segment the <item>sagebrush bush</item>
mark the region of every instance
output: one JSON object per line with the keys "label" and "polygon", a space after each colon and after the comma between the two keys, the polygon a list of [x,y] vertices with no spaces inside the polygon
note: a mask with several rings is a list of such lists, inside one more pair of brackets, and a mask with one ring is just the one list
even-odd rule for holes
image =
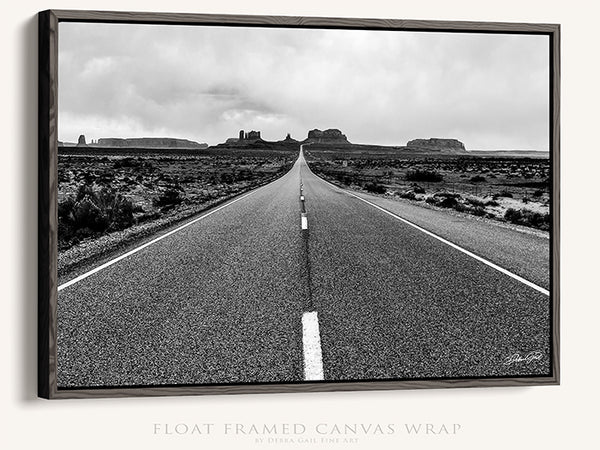
{"label": "sagebrush bush", "polygon": [[513,208],[508,208],[504,216],[504,219],[509,222],[520,225],[528,226],[544,230],[548,230],[550,226],[550,214],[544,214],[525,209],[518,210]]}
{"label": "sagebrush bush", "polygon": [[169,208],[181,204],[183,201],[183,197],[182,193],[180,189],[176,187],[168,187],[157,197],[153,201],[153,205],[157,207],[164,208]]}
{"label": "sagebrush bush", "polygon": [[343,174],[336,174],[335,176],[338,182],[339,182],[346,185],[351,185],[353,181],[351,177],[347,175]]}
{"label": "sagebrush bush", "polygon": [[386,188],[378,183],[370,182],[365,185],[365,189],[369,192],[380,194],[384,194],[386,192]]}
{"label": "sagebrush bush", "polygon": [[462,204],[458,202],[457,198],[448,196],[443,198],[441,202],[438,203],[439,206],[446,208],[454,208],[456,209],[458,205],[462,205]]}
{"label": "sagebrush bush", "polygon": [[465,212],[470,210],[464,203],[457,201],[456,202],[453,206],[450,206],[457,211],[461,212]]}
{"label": "sagebrush bush", "polygon": [[470,181],[473,182],[477,183],[478,182],[485,182],[486,180],[486,178],[480,175],[476,175],[476,176],[471,177]]}
{"label": "sagebrush bush", "polygon": [[117,159],[114,163],[113,167],[116,169],[125,168],[129,168],[138,167],[142,164],[140,162],[131,157],[124,157],[126,158]]}
{"label": "sagebrush bush", "polygon": [[228,172],[222,172],[220,176],[220,182],[224,184],[230,184],[234,182],[235,180],[234,175]]}
{"label": "sagebrush bush", "polygon": [[505,220],[506,220],[512,223],[518,223],[522,220],[522,216],[521,211],[513,208],[508,208],[504,216]]}
{"label": "sagebrush bush", "polygon": [[432,170],[426,170],[417,169],[413,170],[408,170],[404,178],[409,181],[419,181],[434,182],[438,182],[443,180],[443,175],[436,171]]}
{"label": "sagebrush bush", "polygon": [[125,229],[134,223],[134,207],[132,201],[109,187],[95,188],[91,185],[82,183],[74,197],[70,196],[59,203],[58,208],[59,226],[61,230],[59,237],[63,242],[75,238],[83,238],[95,234]]}
{"label": "sagebrush bush", "polygon": [[484,207],[480,206],[475,206],[470,212],[476,216],[480,216],[479,217],[487,215],[485,210]]}
{"label": "sagebrush bush", "polygon": [[453,192],[439,191],[441,192],[436,192],[434,195],[434,197],[439,198],[451,198],[460,199],[461,197],[461,195],[457,193]]}
{"label": "sagebrush bush", "polygon": [[477,207],[483,208],[485,205],[483,201],[473,197],[468,197],[465,199],[467,203],[471,204],[472,206]]}
{"label": "sagebrush bush", "polygon": [[495,194],[494,193],[494,198],[504,197],[507,198],[513,198],[513,196],[511,192],[504,190],[499,193]]}

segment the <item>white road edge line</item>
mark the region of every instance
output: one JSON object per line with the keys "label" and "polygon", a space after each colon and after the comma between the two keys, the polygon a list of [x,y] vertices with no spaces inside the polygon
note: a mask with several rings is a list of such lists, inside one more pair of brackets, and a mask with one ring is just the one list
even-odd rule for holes
{"label": "white road edge line", "polygon": [[370,205],[393,217],[414,228],[467,255],[510,277],[526,285],[547,296],[550,295],[549,291],[491,262],[433,233],[397,215],[355,194],[338,187],[327,181],[321,178],[325,182],[337,189]]}
{"label": "white road edge line", "polygon": [[268,184],[252,191],[209,212],[173,230],[150,241],[136,248],[89,271],[63,284],[58,286],[58,292],[94,274],[118,262],[167,237],[178,232],[203,219],[224,208],[245,198],[271,183]]}
{"label": "white road edge line", "polygon": [[323,370],[322,355],[318,317],[316,310],[309,312],[305,312],[302,317],[303,337],[304,371],[304,377],[306,381],[315,381],[324,379]]}

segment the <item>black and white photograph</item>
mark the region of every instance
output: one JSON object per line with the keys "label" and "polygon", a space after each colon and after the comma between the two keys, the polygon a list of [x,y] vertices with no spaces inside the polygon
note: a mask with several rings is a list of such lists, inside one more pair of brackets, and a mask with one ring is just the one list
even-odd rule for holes
{"label": "black and white photograph", "polygon": [[305,384],[404,381],[527,379],[555,378],[553,299],[554,199],[553,143],[552,44],[550,33],[421,30],[214,24],[110,23],[89,21],[63,21],[58,24],[57,280],[55,373],[57,390],[115,388]]}

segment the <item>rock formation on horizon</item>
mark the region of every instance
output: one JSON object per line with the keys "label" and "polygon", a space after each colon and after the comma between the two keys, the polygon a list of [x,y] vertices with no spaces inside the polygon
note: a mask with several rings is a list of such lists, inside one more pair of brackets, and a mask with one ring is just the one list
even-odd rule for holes
{"label": "rock formation on horizon", "polygon": [[298,143],[299,141],[295,140],[297,139],[292,138],[290,133],[287,133],[285,139],[278,142],[285,143]]}
{"label": "rock formation on horizon", "polygon": [[[233,137],[227,138],[224,144],[230,145],[243,146],[255,143],[263,140],[261,136],[261,131],[257,131],[253,130],[247,132],[244,130],[240,130],[238,136],[239,137]],[[221,143],[217,145],[222,145]]]}
{"label": "rock formation on horizon", "polygon": [[325,144],[349,144],[347,138],[340,130],[336,129],[329,129],[322,131],[318,129],[313,129],[308,132],[308,136],[306,141],[314,143]]}
{"label": "rock formation on horizon", "polygon": [[170,138],[99,138],[95,145],[100,147],[133,148],[158,148],[169,149],[173,148],[178,149],[203,149],[209,146],[205,143],[200,143],[186,139]]}
{"label": "rock formation on horizon", "polygon": [[463,143],[457,139],[439,138],[430,138],[428,139],[415,139],[408,142],[406,146],[410,151],[411,149],[431,152],[438,152],[450,154],[460,154],[467,153],[466,149]]}
{"label": "rock formation on horizon", "polygon": [[87,147],[87,145],[85,135],[84,136],[83,134],[79,136],[77,146],[80,147]]}

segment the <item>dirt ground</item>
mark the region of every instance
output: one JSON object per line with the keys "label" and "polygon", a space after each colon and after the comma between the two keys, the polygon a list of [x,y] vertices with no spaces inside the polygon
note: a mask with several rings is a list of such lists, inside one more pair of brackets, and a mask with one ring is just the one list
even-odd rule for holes
{"label": "dirt ground", "polygon": [[153,154],[148,156],[132,155],[58,155],[59,252],[86,241],[96,239],[104,235],[171,217],[182,217],[202,210],[204,205],[210,206],[220,199],[224,199],[266,183],[289,170],[294,158],[288,155],[240,156],[231,155],[163,156]]}
{"label": "dirt ground", "polygon": [[325,155],[314,152],[307,152],[307,159],[312,170],[319,175],[341,186],[422,204],[432,207],[449,208],[487,218],[514,223],[548,231],[550,223],[550,168],[548,159],[538,158],[485,157],[419,158],[371,158],[365,157],[349,158],[342,155]]}

